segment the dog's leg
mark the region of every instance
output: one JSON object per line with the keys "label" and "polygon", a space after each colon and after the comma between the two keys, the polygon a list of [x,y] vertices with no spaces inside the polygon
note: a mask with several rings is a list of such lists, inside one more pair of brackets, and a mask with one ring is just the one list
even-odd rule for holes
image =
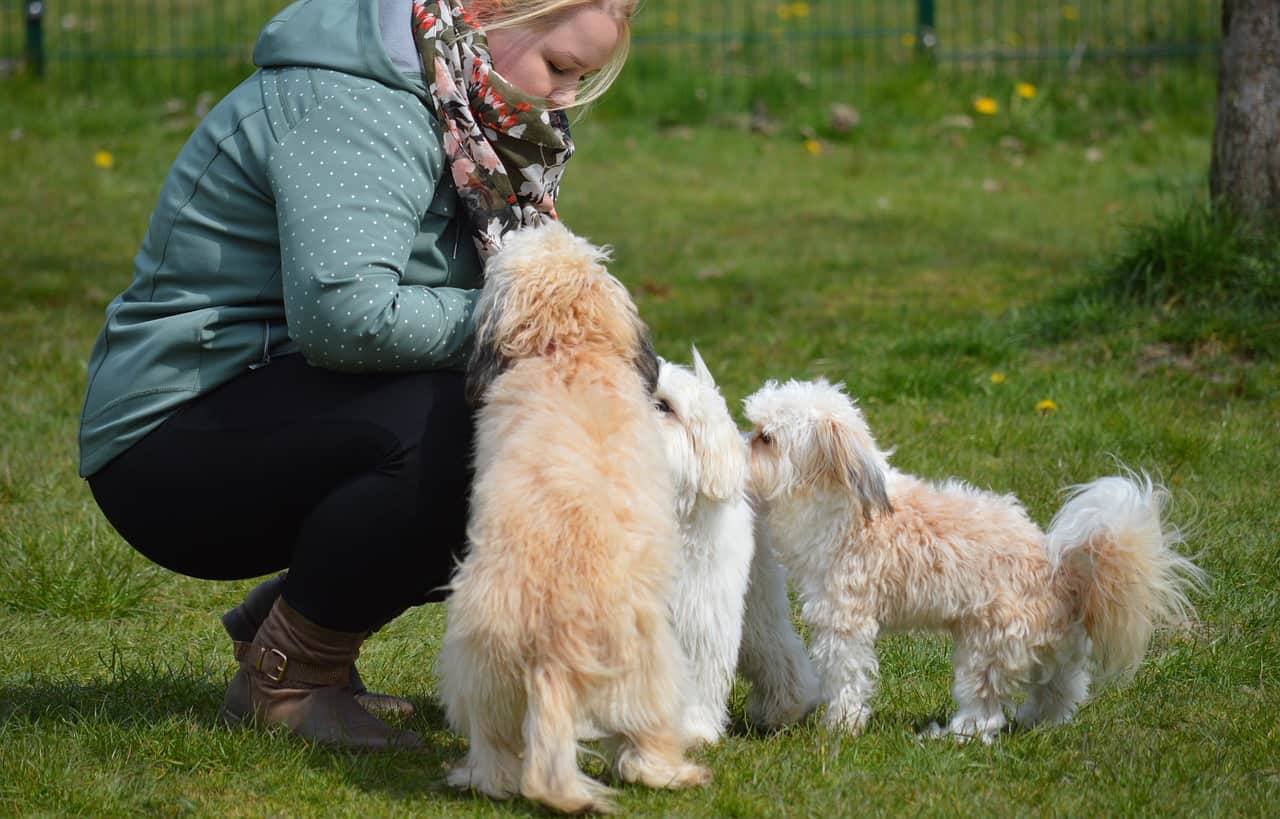
{"label": "dog's leg", "polygon": [[1030,687],[1027,698],[1016,712],[1015,721],[1019,726],[1056,725],[1070,722],[1080,703],[1087,697],[1090,679],[1086,664],[1089,653],[1089,640],[1082,626],[1074,625],[1060,643],[1054,647],[1054,657],[1037,670],[1040,676]]}
{"label": "dog's leg", "polygon": [[665,619],[653,628],[654,638],[636,649],[644,655],[637,658],[634,665],[635,672],[619,680],[615,689],[604,698],[610,705],[611,714],[600,716],[621,738],[614,764],[618,776],[625,782],[637,782],[655,788],[676,789],[707,784],[711,778],[710,770],[685,760],[684,743],[679,725],[682,714],[680,696],[685,674],[683,654]]}
{"label": "dog's leg", "polygon": [[956,639],[953,655],[954,677],[952,693],[958,709],[947,727],[933,725],[929,731],[932,736],[952,736],[958,743],[977,738],[988,745],[1007,724],[1003,708],[1003,699],[1010,681],[1009,670],[1001,666],[996,657],[997,649],[967,635],[960,635]]}
{"label": "dog's leg", "polygon": [[828,727],[856,734],[865,728],[871,713],[869,702],[874,693],[878,676],[878,659],[874,648],[879,625],[870,618],[848,625],[844,628],[813,627],[811,633],[813,656],[821,682],[822,695],[827,705],[823,720]]}
{"label": "dog's leg", "polygon": [[715,571],[711,565],[685,566],[687,574],[679,580],[678,600],[674,610],[674,624],[689,661],[690,685],[684,711],[683,728],[688,741],[714,744],[722,737],[727,720],[727,703],[733,680],[741,637],[746,572],[743,566],[742,583],[725,582],[720,578],[704,575]]}
{"label": "dog's leg", "polygon": [[510,798],[519,792],[521,772],[519,750],[506,747],[504,743],[496,741],[485,731],[472,733],[470,737],[470,749],[464,761],[450,768],[447,774],[447,783],[452,787],[464,790],[474,790],[495,799],[502,800]]}
{"label": "dog's leg", "polygon": [[585,811],[612,812],[615,806],[611,799],[612,790],[584,774],[578,767],[575,731],[575,693],[568,679],[568,673],[537,665],[526,672],[528,703],[523,726],[524,764],[519,791],[524,797],[567,813]]}
{"label": "dog's leg", "polygon": [[450,767],[446,776],[449,785],[459,789],[477,791],[495,799],[507,799],[519,793],[521,738],[519,733],[523,696],[519,680],[508,675],[485,673],[485,660],[491,658],[473,643],[448,632],[439,659],[440,697],[452,727],[469,738],[470,745],[467,756]]}
{"label": "dog's leg", "polygon": [[768,541],[757,527],[757,541],[746,598],[738,669],[752,685],[747,701],[747,715],[754,724],[774,728],[799,721],[820,703],[818,678],[803,644],[793,626],[785,572],[774,556]]}

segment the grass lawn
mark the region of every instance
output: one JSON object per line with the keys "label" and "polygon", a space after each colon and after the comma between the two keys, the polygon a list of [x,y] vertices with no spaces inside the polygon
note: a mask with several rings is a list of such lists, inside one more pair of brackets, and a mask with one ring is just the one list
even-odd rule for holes
{"label": "grass lawn", "polygon": [[[1115,470],[1115,459],[1158,475],[1174,492],[1173,516],[1214,582],[1196,601],[1202,623],[1185,633],[1161,634],[1134,681],[1100,691],[1069,727],[1007,735],[990,747],[919,741],[915,731],[950,708],[948,641],[934,636],[882,640],[882,683],[870,729],[857,739],[827,733],[815,720],[771,736],[750,730],[736,691],[730,739],[697,755],[715,770],[712,788],[678,795],[626,788],[623,812],[652,816],[1031,815],[1266,815],[1280,799],[1280,545],[1275,476],[1280,473],[1280,321],[1273,315],[1124,304],[1108,294],[1100,272],[1130,224],[1141,224],[1201,191],[1209,159],[1211,82],[1206,95],[1168,112],[1118,113],[1064,89],[1060,108],[1005,105],[996,117],[972,115],[968,91],[932,87],[918,105],[888,100],[864,105],[862,125],[846,138],[785,127],[771,138],[719,123],[658,127],[645,120],[597,116],[581,122],[560,212],[579,233],[615,246],[615,272],[632,287],[661,353],[681,362],[696,342],[733,406],[768,377],[844,380],[901,469],[1018,494],[1042,524],[1054,513],[1061,488]],[[416,608],[369,641],[360,667],[372,684],[413,698],[420,710],[407,724],[428,739],[428,752],[365,756],[307,746],[286,736],[228,731],[213,722],[233,662],[216,618],[251,585],[193,581],[161,572],[129,549],[102,519],[75,470],[75,429],[89,350],[107,302],[124,284],[164,172],[193,124],[186,112],[119,104],[37,100],[20,94],[0,118],[0,417],[0,815],[536,815],[534,808],[450,794],[441,787],[441,766],[465,750],[434,704],[432,666],[442,629],[442,607]]]}

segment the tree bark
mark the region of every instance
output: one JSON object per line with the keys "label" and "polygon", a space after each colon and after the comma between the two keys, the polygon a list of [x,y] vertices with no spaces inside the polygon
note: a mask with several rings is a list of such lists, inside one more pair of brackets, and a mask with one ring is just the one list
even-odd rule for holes
{"label": "tree bark", "polygon": [[1210,174],[1210,193],[1215,206],[1224,206],[1258,227],[1280,227],[1280,0],[1223,0],[1223,37],[1218,85],[1218,100]]}

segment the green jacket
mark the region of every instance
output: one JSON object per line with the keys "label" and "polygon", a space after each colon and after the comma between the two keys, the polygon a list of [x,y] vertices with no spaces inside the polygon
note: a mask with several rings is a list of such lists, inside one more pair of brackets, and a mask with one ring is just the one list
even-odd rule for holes
{"label": "green jacket", "polygon": [[378,24],[378,0],[301,0],[282,11],[262,32],[253,53],[258,70],[210,111],[184,146],[164,182],[127,289],[107,306],[106,321],[92,351],[80,431],[80,475],[89,476],[152,430],[184,403],[277,356],[300,351],[312,365],[347,371],[407,371],[463,367],[472,335],[471,315],[483,274],[443,153],[440,130],[419,72],[401,73],[384,50]]}

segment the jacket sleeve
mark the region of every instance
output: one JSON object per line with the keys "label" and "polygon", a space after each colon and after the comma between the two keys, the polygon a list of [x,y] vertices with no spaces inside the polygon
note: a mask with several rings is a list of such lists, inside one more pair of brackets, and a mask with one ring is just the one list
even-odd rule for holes
{"label": "jacket sleeve", "polygon": [[446,165],[438,134],[424,107],[406,95],[373,89],[325,97],[284,135],[270,158],[268,172],[277,207],[285,313],[290,335],[310,363],[332,369],[350,371],[394,371],[463,367],[472,336],[471,317],[478,290],[403,284],[401,280],[423,217]]}

